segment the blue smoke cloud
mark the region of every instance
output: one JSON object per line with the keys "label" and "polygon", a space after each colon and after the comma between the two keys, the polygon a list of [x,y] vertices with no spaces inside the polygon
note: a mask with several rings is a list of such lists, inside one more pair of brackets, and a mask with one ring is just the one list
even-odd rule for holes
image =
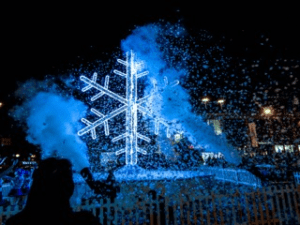
{"label": "blue smoke cloud", "polygon": [[[185,136],[195,145],[199,145],[203,147],[208,151],[218,152],[222,152],[228,161],[236,164],[240,163],[240,158],[236,150],[227,144],[225,135],[216,136],[211,126],[204,122],[201,116],[197,115],[192,112],[192,106],[189,101],[189,95],[186,90],[180,85],[175,86],[173,85],[176,80],[182,81],[188,74],[189,69],[186,63],[190,58],[188,49],[184,44],[176,45],[176,40],[179,42],[188,36],[186,32],[181,26],[169,25],[165,27],[161,25],[154,24],[150,24],[142,27],[137,27],[126,39],[121,41],[121,49],[125,52],[132,50],[136,53],[138,59],[144,61],[145,65],[144,69],[148,70],[149,72],[145,94],[150,94],[154,86],[157,86],[158,91],[154,93],[147,106],[154,113],[155,117],[161,118],[171,124],[170,129],[171,132],[184,131]],[[161,145],[165,154],[170,154],[171,146],[166,146],[167,140],[160,136]],[[178,57],[181,60],[173,60]],[[160,130],[160,135],[163,133]]]}
{"label": "blue smoke cloud", "polygon": [[[55,85],[52,85],[48,92],[38,90],[38,87],[35,92],[28,93],[22,87],[18,92],[19,97],[21,94],[29,96],[28,98],[22,105],[15,108],[13,116],[15,119],[19,119],[26,123],[28,129],[26,130],[28,143],[29,142],[40,147],[42,151],[41,155],[43,159],[48,157],[55,156],[68,159],[72,162],[76,172],[90,165],[87,156],[87,145],[77,136],[77,131],[81,128],[80,119],[86,115],[87,107],[82,102],[71,97],[65,97],[55,92]],[[23,87],[34,86],[38,82],[33,80],[32,80],[25,83]],[[41,81],[38,85],[42,86],[44,85]]]}
{"label": "blue smoke cloud", "polygon": [[[222,152],[229,161],[235,163],[239,162],[236,151],[226,143],[226,138],[224,135],[220,136],[215,135],[213,129],[204,122],[201,116],[197,115],[192,112],[192,106],[189,101],[190,97],[188,92],[180,85],[174,86],[174,82],[178,80],[182,83],[184,78],[188,76],[189,68],[186,63],[191,58],[188,50],[184,44],[178,45],[174,42],[183,40],[188,36],[186,32],[182,27],[176,25],[166,27],[156,24],[152,24],[136,28],[126,39],[121,41],[121,47],[124,52],[132,50],[137,54],[138,59],[145,62],[143,69],[150,70],[146,82],[145,94],[154,93],[147,106],[157,118],[161,118],[169,123],[171,132],[182,131],[194,145],[199,145],[205,147],[207,151]],[[42,82],[31,80],[22,85],[16,94],[24,100],[23,104],[15,108],[14,115],[15,119],[19,119],[25,122],[27,126],[27,139],[30,143],[41,146],[42,152],[42,158],[46,158],[54,154],[72,161],[77,171],[79,171],[84,167],[90,166],[87,156],[87,145],[77,136],[77,131],[81,129],[83,125],[79,122],[82,117],[86,117],[86,113],[87,107],[80,101],[73,98],[70,94],[59,94],[53,80],[46,79]],[[161,126],[159,138],[162,149],[166,154],[173,154],[172,147],[168,145],[168,142],[163,134],[163,126]],[[70,80],[64,80],[69,88],[73,84],[67,84]],[[158,91],[153,93],[153,86],[156,86]],[[174,60],[178,58],[181,60]]]}

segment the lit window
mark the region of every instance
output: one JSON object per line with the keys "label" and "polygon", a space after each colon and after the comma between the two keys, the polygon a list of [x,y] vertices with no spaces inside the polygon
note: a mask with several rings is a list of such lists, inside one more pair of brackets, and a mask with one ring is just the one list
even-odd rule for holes
{"label": "lit window", "polygon": [[213,124],[215,134],[217,135],[221,135],[222,134],[221,125],[219,120],[210,120],[209,122]]}
{"label": "lit window", "polygon": [[183,137],[182,135],[183,131],[182,133],[178,133],[174,135],[174,139],[177,144]]}
{"label": "lit window", "polygon": [[282,145],[275,145],[275,152],[280,153],[284,150],[284,146]]}
{"label": "lit window", "polygon": [[285,145],[285,151],[288,152],[293,152],[293,146],[291,145]]}

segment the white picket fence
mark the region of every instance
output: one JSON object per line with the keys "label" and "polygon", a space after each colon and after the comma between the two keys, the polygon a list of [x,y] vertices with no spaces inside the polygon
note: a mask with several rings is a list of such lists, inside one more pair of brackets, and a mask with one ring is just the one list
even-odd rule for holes
{"label": "white picket fence", "polygon": [[260,187],[262,186],[261,181],[260,179],[248,171],[247,170],[239,169],[222,168],[216,167],[204,167],[203,170],[204,171],[209,174],[215,176],[215,179],[223,181],[231,182],[233,183],[247,185],[255,187]]}
{"label": "white picket fence", "polygon": [[[241,225],[282,224],[300,224],[300,184],[296,187],[292,185],[290,186],[286,185],[284,186],[278,186],[258,188],[248,193],[243,193],[236,190],[233,194],[222,195],[211,192],[209,196],[204,196],[196,194],[187,196],[183,193],[172,198],[157,194],[151,195],[147,194],[142,198],[137,197],[131,202],[119,200],[112,201],[109,199],[102,199],[98,201],[91,201],[87,200],[78,205],[73,207],[74,211],[88,210],[92,212],[99,220],[103,224],[116,224],[125,225],[129,224],[170,225],[218,224],[227,225],[234,224]],[[11,205],[5,208],[0,207],[0,224],[11,216],[23,209],[15,205]]]}

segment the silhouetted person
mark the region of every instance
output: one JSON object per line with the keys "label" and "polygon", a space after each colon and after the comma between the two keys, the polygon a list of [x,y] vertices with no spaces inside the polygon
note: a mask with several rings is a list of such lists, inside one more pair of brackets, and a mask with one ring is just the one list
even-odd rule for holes
{"label": "silhouetted person", "polygon": [[109,173],[106,181],[104,182],[99,181],[94,179],[90,170],[86,167],[80,171],[80,173],[88,185],[94,192],[94,193],[98,198],[109,197],[112,199],[115,199],[117,192],[119,192],[119,188],[115,185],[115,178],[113,172],[113,170],[109,170],[108,173]]}
{"label": "silhouetted person", "polygon": [[73,193],[74,189],[74,184],[72,176],[72,166],[69,160],[50,158],[45,160],[41,161],[38,168],[33,172],[33,182],[30,190],[25,208],[19,213],[13,216],[7,220],[7,225],[49,225],[47,224],[56,225],[76,225],[83,224],[85,225],[90,224],[94,225],[99,224],[98,219],[90,213],[86,211],[78,212],[73,212],[70,206],[69,200]]}

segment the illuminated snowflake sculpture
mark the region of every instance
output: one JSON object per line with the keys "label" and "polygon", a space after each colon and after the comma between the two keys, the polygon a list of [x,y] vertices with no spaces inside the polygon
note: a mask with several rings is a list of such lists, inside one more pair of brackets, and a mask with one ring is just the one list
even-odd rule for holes
{"label": "illuminated snowflake sculpture", "polygon": [[137,94],[137,79],[150,73],[147,71],[140,73],[137,72],[141,64],[135,61],[135,55],[133,51],[130,51],[130,57],[128,51],[126,54],[126,61],[119,59],[116,61],[126,67],[126,74],[117,70],[112,71],[116,74],[126,78],[126,99],[108,89],[109,79],[108,74],[105,78],[104,87],[96,83],[97,77],[97,73],[94,73],[92,79],[90,79],[84,76],[80,76],[80,80],[88,85],[81,90],[84,92],[92,88],[96,89],[100,92],[92,97],[90,101],[94,101],[106,94],[110,97],[121,102],[123,106],[105,115],[92,107],[91,111],[100,118],[94,122],[91,122],[84,118],[80,120],[87,125],[86,127],[80,130],[77,135],[81,136],[89,132],[91,132],[92,139],[96,139],[96,128],[103,124],[105,131],[105,135],[109,136],[109,128],[108,121],[119,114],[126,111],[126,132],[112,139],[113,143],[124,138],[126,139],[125,148],[115,152],[116,156],[125,152],[125,158],[126,164],[137,165],[137,153],[147,154],[146,151],[138,147],[137,143],[139,138],[149,143],[150,139],[138,132],[137,119],[137,112],[138,110],[144,114],[146,114],[154,119],[155,123],[155,134],[157,135],[159,131],[159,124],[166,126],[167,137],[170,137],[168,124],[162,120],[155,118],[153,114],[142,105],[152,95],[148,95],[142,98],[138,99]]}

